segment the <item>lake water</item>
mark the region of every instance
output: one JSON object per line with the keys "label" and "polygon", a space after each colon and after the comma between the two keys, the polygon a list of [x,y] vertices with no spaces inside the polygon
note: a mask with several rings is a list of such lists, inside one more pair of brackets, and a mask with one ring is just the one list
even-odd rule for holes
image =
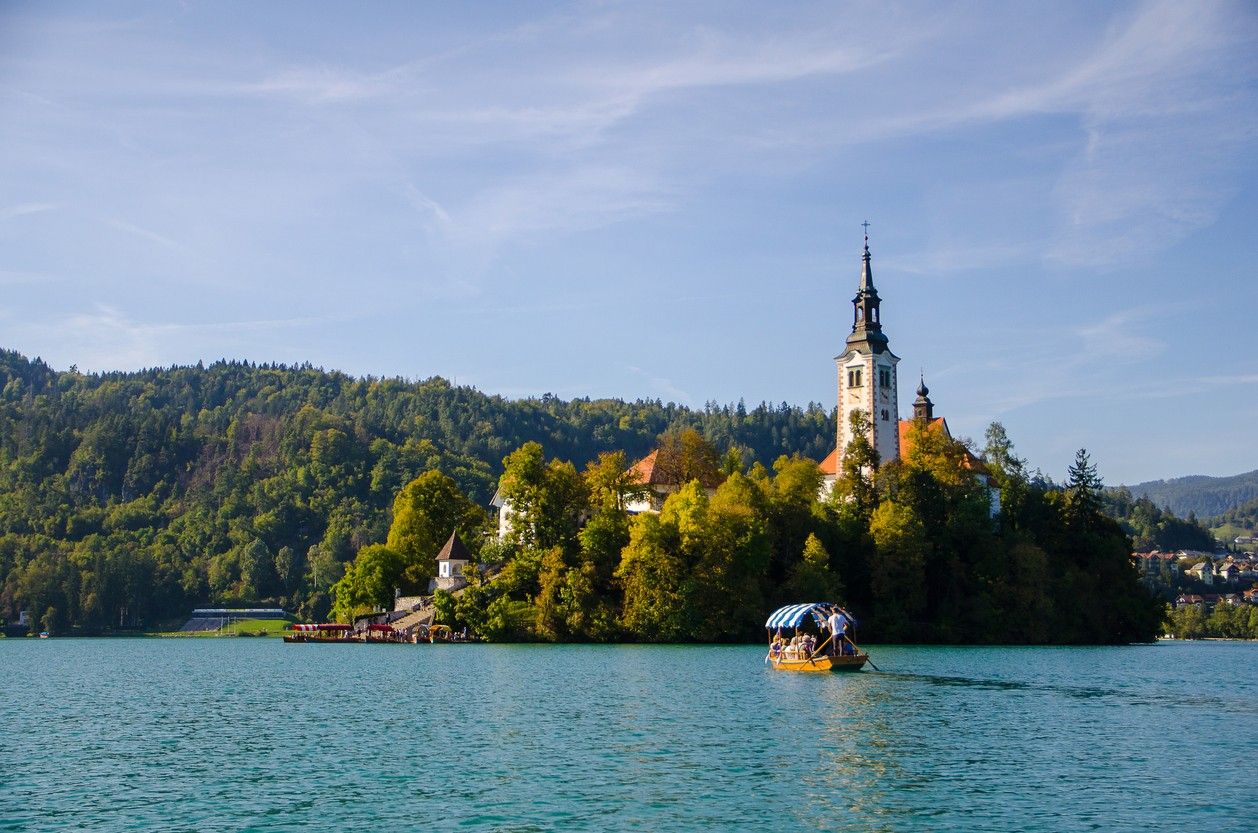
{"label": "lake water", "polygon": [[1123,648],[874,648],[871,655],[882,670],[820,676],[766,670],[757,647],[519,646],[292,646],[273,639],[0,640],[0,830],[187,831],[619,830],[878,831],[1255,830],[1258,737],[1258,643],[1175,643]]}

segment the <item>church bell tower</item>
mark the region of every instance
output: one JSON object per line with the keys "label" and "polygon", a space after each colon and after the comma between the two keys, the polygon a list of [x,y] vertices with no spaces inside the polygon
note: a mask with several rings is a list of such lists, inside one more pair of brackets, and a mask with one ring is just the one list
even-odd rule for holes
{"label": "church bell tower", "polygon": [[883,331],[880,316],[880,299],[873,282],[866,222],[862,271],[858,291],[853,301],[853,323],[846,341],[845,352],[835,358],[838,372],[837,429],[838,460],[840,467],[847,446],[853,438],[850,421],[853,410],[864,411],[870,426],[869,438],[882,463],[899,458],[897,371],[898,358],[889,349],[887,336]]}

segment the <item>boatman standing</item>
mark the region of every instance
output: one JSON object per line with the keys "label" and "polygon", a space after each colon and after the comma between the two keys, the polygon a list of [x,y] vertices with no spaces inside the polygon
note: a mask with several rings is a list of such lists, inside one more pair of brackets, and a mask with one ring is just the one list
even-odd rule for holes
{"label": "boatman standing", "polygon": [[845,637],[849,622],[849,618],[838,606],[832,607],[830,614],[825,621],[831,632],[831,654],[837,654],[842,652],[841,641]]}

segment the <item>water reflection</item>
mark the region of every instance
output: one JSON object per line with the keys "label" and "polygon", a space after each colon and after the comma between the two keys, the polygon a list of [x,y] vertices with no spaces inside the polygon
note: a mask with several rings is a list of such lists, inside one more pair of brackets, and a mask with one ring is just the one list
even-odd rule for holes
{"label": "water reflection", "polygon": [[1206,803],[1183,795],[1198,760],[1210,761],[1220,713],[1229,715],[1228,737],[1242,749],[1257,744],[1258,645],[1230,652],[1210,646],[1132,650],[886,648],[875,654],[883,672],[796,674],[763,668],[762,649],[741,647],[423,646],[384,651],[341,646],[291,646],[247,639],[187,642],[54,640],[39,644],[0,645],[0,663],[23,688],[0,697],[0,742],[8,759],[22,762],[22,779],[0,775],[0,830],[169,829],[173,817],[186,829],[258,830],[426,828],[436,830],[907,830],[1219,829],[1242,812],[1243,793],[1214,793]]}

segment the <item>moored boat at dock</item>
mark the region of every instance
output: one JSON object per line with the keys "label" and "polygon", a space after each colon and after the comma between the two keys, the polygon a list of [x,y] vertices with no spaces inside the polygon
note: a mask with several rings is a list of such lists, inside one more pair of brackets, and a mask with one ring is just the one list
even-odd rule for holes
{"label": "moored boat at dock", "polygon": [[286,643],[346,643],[355,641],[352,626],[338,623],[319,623],[317,624],[296,624],[292,626],[292,633],[285,634],[283,638]]}

